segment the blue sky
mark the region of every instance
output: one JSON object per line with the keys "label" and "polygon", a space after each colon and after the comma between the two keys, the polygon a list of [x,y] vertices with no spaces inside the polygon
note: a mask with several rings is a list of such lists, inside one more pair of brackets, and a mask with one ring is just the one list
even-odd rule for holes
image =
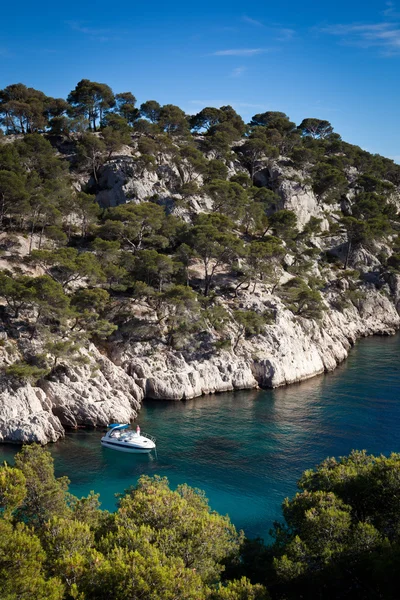
{"label": "blue sky", "polygon": [[100,0],[94,2],[71,0],[67,3],[46,3],[21,0],[15,8],[11,2],[3,6],[0,27],[0,88],[17,81],[38,88],[50,95],[65,97],[82,77],[107,83],[117,92],[132,91],[140,103],[148,99],[177,104],[191,115],[207,105],[231,104],[247,121],[254,113],[280,109],[298,123],[305,117],[327,118],[343,138],[368,150],[400,160],[399,68],[400,64],[400,3],[372,0],[337,0],[333,2],[302,0],[256,0],[251,3],[233,0],[141,2],[121,0],[114,4]]}

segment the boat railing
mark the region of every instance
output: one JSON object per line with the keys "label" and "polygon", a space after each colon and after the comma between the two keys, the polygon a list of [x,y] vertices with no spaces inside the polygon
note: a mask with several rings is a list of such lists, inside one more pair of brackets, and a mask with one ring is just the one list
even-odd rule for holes
{"label": "boat railing", "polygon": [[140,435],[149,439],[155,443],[156,443],[156,439],[155,437],[151,435],[141,431]]}

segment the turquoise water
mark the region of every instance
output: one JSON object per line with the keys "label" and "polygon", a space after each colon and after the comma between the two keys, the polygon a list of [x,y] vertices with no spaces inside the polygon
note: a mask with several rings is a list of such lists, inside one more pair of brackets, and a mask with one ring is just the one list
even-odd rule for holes
{"label": "turquoise water", "polygon": [[[400,451],[400,335],[392,338],[369,338],[359,342],[347,361],[334,372],[299,384],[275,390],[238,392],[204,397],[185,402],[147,401],[137,419],[142,429],[156,436],[158,456],[125,454],[100,447],[101,431],[71,433],[62,441],[49,447],[55,460],[57,474],[67,474],[71,481],[71,493],[85,495],[91,490],[100,491],[103,507],[112,510],[115,505],[115,494],[134,484],[141,473],[166,475],[173,486],[183,482],[204,489],[213,508],[224,514],[228,513],[237,527],[244,529],[248,536],[266,535],[274,519],[279,518],[281,501],[295,492],[297,480],[304,469],[312,467],[327,456],[344,455],[354,448],[367,450],[374,453]],[[15,449],[4,445],[0,450],[0,459],[12,460]]]}

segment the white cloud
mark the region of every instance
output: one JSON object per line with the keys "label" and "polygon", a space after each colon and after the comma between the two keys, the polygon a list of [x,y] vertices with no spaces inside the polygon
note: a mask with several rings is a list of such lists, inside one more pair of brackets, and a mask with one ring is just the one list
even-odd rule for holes
{"label": "white cloud", "polygon": [[396,4],[392,1],[389,1],[385,3],[387,8],[381,13],[386,17],[391,18],[399,18],[400,14],[397,10]]}
{"label": "white cloud", "polygon": [[247,70],[246,67],[242,66],[234,68],[231,74],[231,77],[237,78],[239,77]]}
{"label": "white cloud", "polygon": [[355,45],[366,48],[375,47],[385,51],[385,54],[400,52],[400,27],[398,23],[387,22],[341,24],[332,25],[320,28],[321,32],[340,37],[342,42],[348,44]]}
{"label": "white cloud", "polygon": [[264,27],[264,25],[262,22],[252,18],[245,15],[242,17],[242,21],[254,26],[259,27]]}
{"label": "white cloud", "polygon": [[262,48],[245,48],[241,49],[237,48],[238,49],[232,49],[220,50],[211,54],[214,56],[251,56],[263,53],[269,50]]}
{"label": "white cloud", "polygon": [[244,22],[254,26],[260,28],[267,30],[270,35],[274,36],[274,38],[280,41],[286,41],[292,39],[296,31],[287,27],[282,27],[277,24],[265,25],[263,22],[245,15],[240,19]]}
{"label": "white cloud", "polygon": [[66,21],[65,23],[74,31],[90,37],[91,39],[102,42],[113,41],[120,39],[119,37],[116,37],[116,32],[110,29],[104,28],[96,28],[88,26],[84,23],[79,21]]}
{"label": "white cloud", "polygon": [[73,30],[84,34],[91,35],[102,35],[110,33],[110,29],[99,29],[85,26],[84,24],[78,21],[66,21],[66,24]]}
{"label": "white cloud", "polygon": [[281,28],[277,30],[278,34],[278,38],[277,39],[281,41],[286,41],[292,39],[295,34],[295,30],[288,28]]}

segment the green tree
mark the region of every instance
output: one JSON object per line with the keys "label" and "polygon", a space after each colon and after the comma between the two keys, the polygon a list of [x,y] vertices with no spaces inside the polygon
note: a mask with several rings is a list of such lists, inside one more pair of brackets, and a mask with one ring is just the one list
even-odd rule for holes
{"label": "green tree", "polygon": [[199,315],[200,309],[196,294],[191,288],[181,285],[172,285],[159,295],[157,299],[157,313],[159,322],[162,328],[165,328],[166,334],[167,345],[176,349],[186,338],[188,333],[195,331]]}
{"label": "green tree", "polygon": [[238,152],[242,155],[245,165],[249,172],[251,180],[253,183],[255,175],[261,166],[264,158],[277,158],[279,155],[279,150],[269,145],[263,140],[259,138],[249,138],[244,144],[239,147]]}
{"label": "green tree", "polygon": [[297,232],[296,228],[297,222],[297,218],[294,212],[286,209],[282,209],[275,212],[268,218],[268,226],[264,232],[263,237],[271,228],[275,231],[276,235],[286,241],[291,239],[295,236]]}
{"label": "green tree", "polygon": [[279,239],[271,236],[267,241],[253,241],[248,245],[245,261],[246,265],[243,269],[235,289],[235,293],[246,284],[249,287],[253,281],[253,288],[252,292],[254,293],[256,286],[257,279],[273,283],[272,293],[279,278],[279,274],[281,269],[279,259],[283,256],[285,251]]}
{"label": "green tree", "polygon": [[35,310],[35,320],[30,324],[31,332],[31,340],[37,332],[39,325],[51,319],[59,323],[59,325],[68,318],[69,299],[64,292],[61,284],[55,281],[47,275],[32,277],[30,285],[33,289],[33,296],[31,301],[31,305]]}
{"label": "green tree", "polygon": [[86,557],[90,555],[90,551],[94,544],[94,534],[91,530],[89,525],[69,518],[68,519],[57,516],[52,516],[46,524],[44,528],[43,537],[43,545],[46,552],[47,562],[51,565],[50,569],[51,575],[59,578],[64,584],[70,594],[76,589],[76,585],[80,583],[82,576],[83,565]]}
{"label": "green tree", "polygon": [[265,587],[259,584],[254,585],[247,579],[244,577],[239,580],[229,581],[225,584],[219,584],[217,589],[211,591],[210,595],[208,596],[208,600],[269,600],[270,597]]}
{"label": "green tree", "polygon": [[84,115],[88,120],[94,132],[96,129],[96,125],[98,118],[101,124],[106,110],[112,108],[115,104],[115,97],[110,87],[103,83],[93,82],[87,79],[82,79],[70,93],[67,99],[69,103],[75,110],[77,114]]}
{"label": "green tree", "polygon": [[135,488],[131,488],[121,500],[115,518],[116,525],[120,527],[120,548],[129,544],[129,528],[144,526],[150,528],[155,547],[170,557],[180,558],[187,569],[194,569],[204,582],[213,582],[223,570],[224,562],[237,555],[242,538],[231,523],[228,517],[223,517],[211,510],[203,493],[186,485],[179,485],[175,492],[170,490],[166,478],[142,476]]}
{"label": "green tree", "polygon": [[91,225],[96,223],[101,211],[99,206],[95,199],[95,196],[84,192],[78,192],[73,198],[73,210],[80,220],[81,224],[81,237],[87,237]]}
{"label": "green tree", "polygon": [[50,142],[37,132],[33,134],[25,135],[23,139],[17,143],[17,148],[23,168],[30,176],[34,175],[42,184],[53,185],[60,185],[60,181],[66,177],[68,170],[67,164],[57,156]]}
{"label": "green tree", "polygon": [[111,127],[107,126],[102,130],[102,134],[105,146],[106,151],[108,152],[107,161],[111,159],[113,153],[119,151],[123,145],[129,145],[131,141],[131,136],[129,131],[125,131]]}
{"label": "green tree", "polygon": [[19,216],[26,206],[25,201],[28,196],[26,189],[26,185],[25,178],[19,174],[7,170],[0,170],[0,223],[2,227],[4,224],[4,218],[8,215]]}
{"label": "green tree", "polygon": [[159,112],[158,123],[162,130],[171,135],[186,135],[189,131],[189,125],[185,113],[177,106],[170,104],[162,106]]}
{"label": "green tree", "polygon": [[66,501],[66,493],[69,481],[66,477],[55,478],[54,471],[54,462],[49,452],[39,445],[34,444],[29,446],[24,446],[15,458],[15,465],[24,475],[26,482],[26,495],[21,506],[17,509],[16,514],[18,519],[40,531],[44,524],[53,516],[68,516],[69,510]]}
{"label": "green tree", "polygon": [[16,509],[20,507],[25,498],[27,492],[26,487],[26,479],[22,472],[16,468],[10,467],[6,464],[0,467],[0,512],[2,517],[6,519],[10,519]]}
{"label": "green tree", "polygon": [[119,206],[109,210],[106,214],[107,219],[101,229],[101,234],[104,238],[120,240],[124,242],[135,252],[141,250],[144,246],[152,244],[152,245],[164,247],[168,244],[168,240],[162,234],[166,221],[164,209],[160,206],[149,202],[138,204],[128,204]]}
{"label": "green tree", "polygon": [[41,546],[40,541],[23,523],[19,523],[15,528],[8,522],[0,519],[0,597],[5,600],[64,600],[64,587],[58,578],[46,578],[44,566],[45,554]]}
{"label": "green tree", "polygon": [[199,215],[195,225],[189,233],[190,244],[201,261],[204,269],[204,296],[208,295],[210,288],[215,276],[217,269],[224,265],[229,265],[245,252],[242,241],[232,234],[224,232],[231,230],[233,225],[230,219],[223,215],[214,214],[212,215]]}
{"label": "green tree", "polygon": [[254,115],[250,123],[251,127],[257,126],[261,126],[276,130],[283,135],[287,135],[295,129],[295,123],[291,122],[288,116],[284,113],[276,111],[267,111],[267,112]]}
{"label": "green tree", "polygon": [[144,103],[140,106],[140,114],[151,121],[153,123],[157,123],[160,118],[161,106],[157,101],[153,100],[149,100]]}
{"label": "green tree", "polygon": [[284,523],[275,525],[274,565],[278,583],[285,598],[311,597],[354,598],[360,599],[382,597],[394,600],[397,594],[397,578],[399,521],[398,490],[399,486],[400,456],[396,454],[375,457],[364,452],[354,451],[349,455],[337,460],[332,458],[326,459],[314,470],[309,470],[304,473],[298,484],[301,491],[292,500],[286,499],[283,504]]}
{"label": "green tree", "polygon": [[[35,231],[39,228],[39,238],[38,249],[40,249],[42,244],[43,238],[45,231],[49,231],[49,227],[56,227],[60,232],[59,239],[63,240],[62,232],[60,228],[62,215],[56,206],[53,198],[40,193],[36,195],[31,196],[29,203],[30,233],[29,254],[31,254],[34,236]],[[50,233],[55,231],[50,229]]]}
{"label": "green tree", "polygon": [[318,157],[311,149],[304,146],[295,146],[292,150],[290,154],[290,158],[292,161],[295,167],[301,169],[305,167],[310,164],[314,164]]}
{"label": "green tree", "polygon": [[213,201],[213,211],[226,215],[234,219],[239,219],[243,216],[247,200],[247,196],[245,190],[238,183],[222,180],[215,180],[204,187],[204,193],[208,195]]}
{"label": "green tree", "polygon": [[305,118],[302,122],[298,127],[303,136],[309,136],[315,139],[324,139],[330,136],[333,132],[333,128],[328,121],[315,118]]}
{"label": "green tree", "polygon": [[12,84],[0,91],[0,124],[6,127],[6,132],[12,134],[21,133],[23,134],[44,131],[48,123],[48,120],[51,115],[59,115],[66,111],[67,104],[64,100],[60,99],[49,98],[42,92],[33,88],[29,88],[21,83],[16,84]]}
{"label": "green tree", "polygon": [[186,568],[182,559],[165,555],[153,545],[139,538],[132,549],[128,547],[115,547],[108,553],[107,560],[95,553],[85,571],[85,577],[79,588],[84,590],[85,597],[89,600],[108,600],[110,593],[115,600],[126,600],[126,598],[139,598],[143,600],[205,600],[201,578],[194,570]]}
{"label": "green tree", "polygon": [[324,306],[320,292],[316,289],[312,289],[304,280],[299,277],[295,277],[286,283],[282,288],[280,294],[290,310],[296,315],[311,319],[321,319],[323,309],[324,311]]}
{"label": "green tree", "polygon": [[[103,122],[103,129],[109,128],[114,131],[118,132],[121,134],[126,136],[132,134],[132,129],[124,117],[114,112],[110,112],[105,115]],[[131,139],[129,136],[129,142]]]}
{"label": "green tree", "polygon": [[125,119],[128,124],[132,126],[137,119],[138,119],[140,115],[140,111],[135,107],[136,103],[136,99],[134,95],[130,92],[125,92],[116,94],[115,98],[116,102],[116,109],[121,116]]}
{"label": "green tree", "polygon": [[83,288],[75,292],[71,299],[71,308],[74,321],[70,329],[72,331],[82,331],[92,336],[103,338],[108,337],[117,327],[108,321],[105,317],[110,299],[110,295],[107,291],[100,288],[92,288],[94,289]]}
{"label": "green tree", "polygon": [[109,285],[110,289],[116,286],[119,289],[124,289],[124,281],[128,273],[127,269],[122,264],[122,254],[120,248],[120,242],[116,240],[109,241],[96,237],[91,246],[98,260],[103,275]]}
{"label": "green tree", "polygon": [[50,366],[51,370],[55,369],[60,359],[68,359],[69,362],[80,364],[83,362],[83,358],[79,351],[81,346],[76,340],[71,340],[49,339],[44,346],[44,351],[46,358],[48,358],[50,362]]}
{"label": "green tree", "polygon": [[211,107],[206,107],[196,114],[190,117],[190,125],[196,132],[204,129],[206,133],[210,131],[211,128],[216,126],[221,122],[223,118],[223,114],[221,110],[217,108]]}
{"label": "green tree", "polygon": [[266,315],[262,315],[252,310],[235,310],[233,313],[237,329],[233,347],[233,351],[236,351],[237,347],[244,336],[248,336],[248,337],[259,334],[263,331],[268,319]]}
{"label": "green tree", "polygon": [[348,186],[348,182],[347,179],[341,170],[333,167],[327,163],[318,163],[313,170],[313,189],[319,202],[323,201],[333,202],[338,200],[345,192]]}
{"label": "green tree", "polygon": [[5,298],[7,305],[14,311],[13,318],[18,318],[21,310],[22,310],[30,306],[35,296],[35,290],[32,284],[32,278],[28,276],[21,276],[15,277],[3,271],[4,272],[0,272],[0,295]]}
{"label": "green tree", "polygon": [[159,292],[161,292],[165,284],[169,283],[177,268],[177,266],[171,258],[152,249],[138,251],[135,258],[135,274],[139,281],[144,281],[147,285],[156,287]]}
{"label": "green tree", "polygon": [[96,281],[101,280],[102,276],[101,266],[95,255],[89,252],[80,252],[74,248],[60,248],[56,250],[33,250],[31,254],[31,259],[38,264],[45,270],[46,274],[60,284],[65,289],[70,283],[87,278],[90,281]]}
{"label": "green tree", "polygon": [[347,239],[347,249],[344,264],[345,271],[348,267],[352,249],[359,246],[368,236],[368,226],[365,222],[360,220],[353,217],[342,217],[340,223],[344,229],[346,233]]}
{"label": "green tree", "polygon": [[180,176],[182,184],[190,183],[195,181],[207,170],[207,162],[202,153],[194,147],[190,146],[184,146],[176,156],[175,155],[174,161]]}
{"label": "green tree", "polygon": [[96,183],[98,183],[98,171],[105,161],[106,145],[105,141],[90,133],[84,133],[81,138],[77,146],[77,155],[80,165],[85,168],[90,168],[90,170]]}

